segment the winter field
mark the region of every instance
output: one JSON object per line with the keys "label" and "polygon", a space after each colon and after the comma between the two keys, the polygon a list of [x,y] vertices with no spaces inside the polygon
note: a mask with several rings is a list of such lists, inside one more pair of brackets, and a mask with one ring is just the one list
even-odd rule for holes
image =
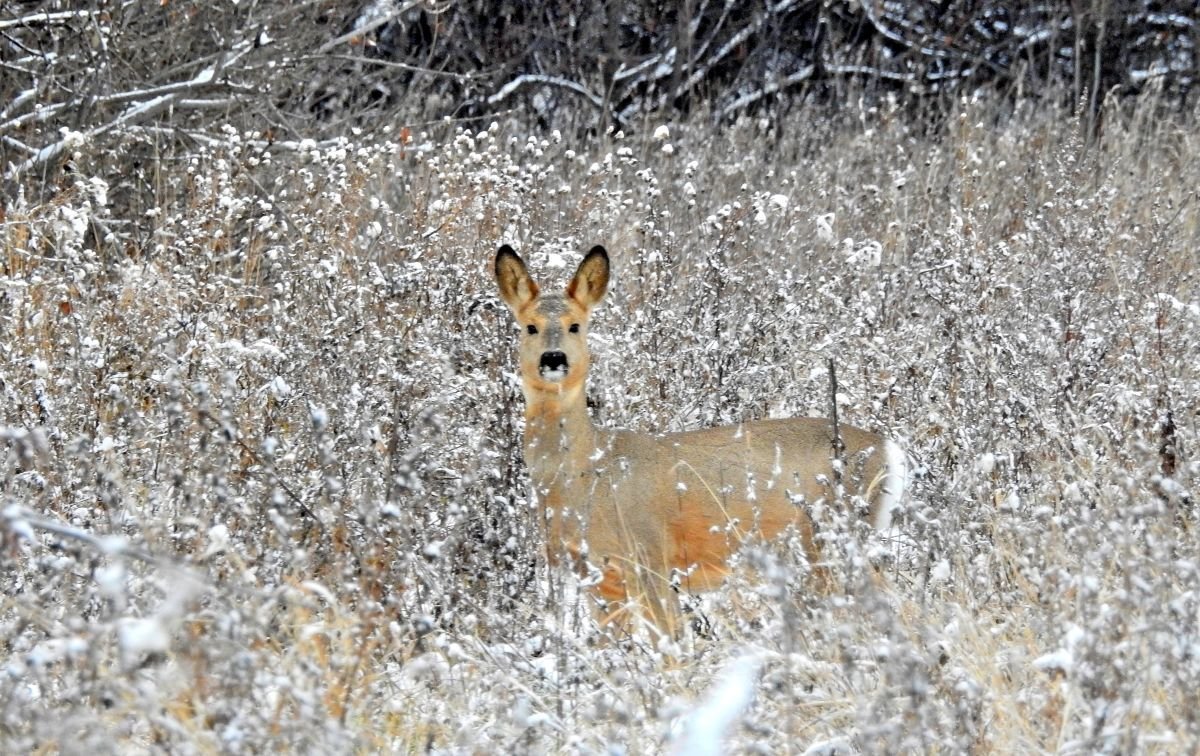
{"label": "winter field", "polygon": [[[81,157],[52,203],[10,205],[2,222],[0,266],[0,752],[7,753],[872,753],[1194,753],[1200,750],[1200,280],[1200,126],[1164,115],[1152,99],[1109,106],[1097,137],[1051,106],[960,102],[946,121],[926,126],[895,110],[848,107],[839,118],[800,109],[778,121],[748,119],[722,132],[682,123],[623,137],[532,135],[512,125],[438,126],[326,143],[268,143],[232,132],[209,134],[190,158],[132,163],[125,174],[93,172]],[[694,603],[693,629],[676,643],[601,638],[573,577],[546,569],[519,449],[523,403],[512,354],[517,332],[490,275],[498,244],[516,246],[542,281],[559,286],[592,243],[606,244],[615,264],[610,295],[593,320],[591,394],[598,423],[647,431],[687,429],[754,418],[830,413],[829,359],[835,363],[842,420],[892,435],[907,447],[916,477],[892,533],[833,527],[825,550],[838,581],[831,594],[813,592],[802,557],[782,547],[747,547],[725,589]]]}

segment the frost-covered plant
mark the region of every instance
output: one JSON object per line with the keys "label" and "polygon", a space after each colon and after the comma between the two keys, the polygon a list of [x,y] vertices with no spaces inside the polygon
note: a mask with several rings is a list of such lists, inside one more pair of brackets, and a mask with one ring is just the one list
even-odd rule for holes
{"label": "frost-covered plant", "polygon": [[[162,168],[159,205],[116,218],[108,203],[121,177],[79,174],[57,204],[10,207],[0,237],[0,564],[7,589],[1,611],[0,750],[125,745],[243,752],[384,750],[661,751],[686,740],[694,700],[745,712],[727,730],[734,751],[1196,750],[1200,729],[1189,695],[1200,686],[1200,552],[1195,541],[1200,294],[1194,274],[1198,134],[1194,125],[1146,118],[1154,103],[1106,113],[1104,135],[1090,142],[1056,109],[962,101],[957,116],[937,130],[886,109],[830,120],[742,121],[719,133],[685,124],[587,139],[528,135],[517,125],[275,146],[229,129],[209,136],[187,161]],[[692,604],[695,631],[680,645],[601,644],[572,577],[545,570],[519,452],[521,398],[510,353],[515,335],[495,296],[487,266],[499,241],[512,243],[540,270],[570,272],[579,252],[600,241],[610,249],[620,280],[593,324],[593,410],[600,423],[657,432],[769,416],[827,413],[904,438],[920,475],[895,533],[880,542],[830,519],[831,561],[840,582],[831,596],[809,593],[798,550],[748,548],[725,592]]]}

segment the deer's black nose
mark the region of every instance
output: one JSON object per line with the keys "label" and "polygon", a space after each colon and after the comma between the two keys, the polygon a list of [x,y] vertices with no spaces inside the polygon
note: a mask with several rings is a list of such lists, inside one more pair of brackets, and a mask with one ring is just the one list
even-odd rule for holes
{"label": "deer's black nose", "polygon": [[543,373],[550,372],[566,372],[568,365],[567,355],[560,351],[547,351],[542,354],[539,365],[539,371]]}

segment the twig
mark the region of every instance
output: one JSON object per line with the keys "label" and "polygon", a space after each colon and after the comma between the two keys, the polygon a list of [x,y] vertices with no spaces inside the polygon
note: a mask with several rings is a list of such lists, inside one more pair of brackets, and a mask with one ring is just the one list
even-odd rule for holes
{"label": "twig", "polygon": [[871,66],[847,64],[830,64],[826,63],[824,67],[827,73],[851,76],[873,77],[900,82],[914,82],[917,78],[916,74],[911,73],[889,71]]}
{"label": "twig", "polygon": [[[705,60],[700,60],[716,37],[714,32],[701,46],[700,50],[687,66],[692,72],[683,82],[673,89],[665,89],[657,99],[656,108],[661,109],[670,101],[679,98],[688,93],[708,77],[713,68],[732,54],[745,42],[767,25],[769,21],[790,10],[796,5],[796,0],[782,0],[768,7],[765,11],[752,20],[745,26],[739,29]],[[639,107],[632,104],[616,115],[621,122],[628,121]],[[659,65],[649,80],[654,81],[666,77],[670,72],[671,67]],[[630,83],[633,87],[645,82],[644,78]]]}
{"label": "twig", "polygon": [[[673,47],[664,53],[652,56],[630,68],[625,68],[624,61],[613,76],[614,82],[621,82],[631,77],[636,76],[649,68],[661,66],[668,68],[673,65],[677,52],[677,48]],[[641,84],[644,80],[639,79],[633,82],[634,86]]]}
{"label": "twig", "polygon": [[[66,102],[55,103],[0,124],[0,133],[11,131],[31,123],[48,121],[66,109],[77,108],[83,102],[93,105],[109,105],[137,101],[145,101],[149,98],[154,98],[179,93],[192,92],[209,86],[214,87],[220,85],[211,74],[208,78],[202,78],[211,73],[214,68],[210,66],[191,80],[176,82],[148,89],[130,91],[98,96],[93,98],[76,98]],[[240,54],[223,64],[222,69],[235,61]]]}
{"label": "twig", "polygon": [[209,414],[201,414],[201,421],[208,420],[213,424],[208,427],[213,429],[226,431],[231,439],[254,463],[262,466],[267,469],[273,481],[302,514],[311,519],[319,528],[323,529],[324,525],[320,519],[304,501],[288,486],[274,469],[273,465],[266,464],[256,451],[248,445],[234,429],[230,428],[226,429],[218,419]]}
{"label": "twig", "polygon": [[902,35],[885,26],[873,7],[874,0],[865,0],[860,6],[872,27],[883,37],[909,49],[913,49],[928,57],[939,58],[946,58],[950,57],[947,51],[926,46],[920,43],[914,42],[906,38]]}
{"label": "twig", "polygon": [[830,357],[827,362],[830,385],[831,413],[832,423],[832,436],[831,441],[834,464],[831,466],[833,471],[835,484],[840,490],[842,480],[842,470],[845,445],[840,433],[840,426],[837,397],[838,391],[837,379],[834,358]]}

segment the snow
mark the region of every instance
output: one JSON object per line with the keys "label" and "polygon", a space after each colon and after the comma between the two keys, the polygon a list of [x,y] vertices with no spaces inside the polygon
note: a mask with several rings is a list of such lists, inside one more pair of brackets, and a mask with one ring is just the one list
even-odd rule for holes
{"label": "snow", "polygon": [[127,584],[127,571],[123,563],[117,562],[107,566],[98,567],[93,574],[101,595],[111,600],[123,602],[126,596]]}
{"label": "snow", "polygon": [[16,505],[9,505],[5,510],[3,515],[4,521],[4,528],[13,534],[18,541],[33,541],[35,538],[35,533],[29,522],[21,516],[22,512],[21,508]]}
{"label": "snow", "polygon": [[171,642],[170,635],[159,616],[146,618],[127,618],[118,625],[118,642],[125,665],[130,667],[147,655],[168,653]]}
{"label": "snow", "polygon": [[839,737],[810,744],[802,753],[802,756],[854,756],[859,752],[853,746],[850,740],[846,738]]}
{"label": "snow", "polygon": [[325,430],[328,424],[329,420],[328,414],[325,408],[310,404],[309,407],[309,419],[313,429],[319,432]]}
{"label": "snow", "polygon": [[267,389],[275,400],[283,400],[289,397],[292,392],[291,387],[283,376],[277,374],[267,385]]}
{"label": "snow", "polygon": [[995,455],[991,453],[985,453],[978,456],[975,462],[975,471],[981,475],[987,476],[992,474],[995,469],[996,463]]}
{"label": "snow", "polygon": [[202,559],[207,559],[214,555],[225,552],[229,548],[230,542],[230,535],[228,526],[222,523],[219,523],[210,527],[207,534],[208,544],[201,558]]}
{"label": "snow", "polygon": [[[669,160],[648,128],[630,128],[620,145],[566,131],[558,140],[534,138],[507,122],[464,139],[417,136],[426,149],[314,140],[269,144],[259,135],[198,132],[184,179],[164,160],[164,192],[188,200],[124,209],[132,179],[106,192],[79,161],[53,206],[10,209],[11,254],[2,284],[0,358],[0,548],[6,591],[0,626],[9,653],[0,672],[1,728],[21,753],[63,733],[103,732],[111,747],[289,752],[937,752],[1106,749],[1196,751],[1186,692],[1200,687],[1200,580],[1193,511],[1200,465],[1190,455],[1197,377],[1197,288],[1192,278],[1195,168],[1146,146],[1157,130],[1126,137],[1118,110],[1081,167],[1079,129],[982,115],[966,101],[966,117],[932,140],[895,113],[807,138],[799,121],[774,122],[781,148],[765,161],[758,118],[719,131],[671,121]],[[677,639],[609,626],[594,594],[603,563],[582,575],[544,563],[545,515],[526,478],[514,330],[499,310],[487,259],[502,234],[560,275],[595,241],[610,243],[617,276],[593,326],[588,394],[598,424],[654,433],[829,411],[828,358],[836,360],[845,421],[905,438],[907,492],[883,534],[844,516],[857,502],[791,500],[817,520],[823,586],[796,538],[743,547],[719,591],[681,598],[688,625]],[[797,490],[788,459],[773,459],[753,477],[758,486]],[[697,524],[717,544],[752,520]],[[1178,459],[1166,453],[1165,410],[1174,414]],[[733,468],[722,482],[737,491],[751,478]],[[92,238],[111,219],[116,248]],[[670,479],[667,490],[694,494],[703,487]]]}
{"label": "snow", "polygon": [[1033,661],[1034,667],[1042,671],[1049,672],[1058,672],[1064,674],[1069,674],[1073,668],[1074,660],[1070,651],[1064,649],[1060,649],[1055,651],[1042,655]]}
{"label": "snow", "polygon": [[753,654],[745,654],[731,661],[713,684],[705,698],[683,721],[681,729],[670,752],[679,756],[720,756],[725,752],[723,744],[732,727],[740,721],[746,709],[753,700],[762,662]]}

